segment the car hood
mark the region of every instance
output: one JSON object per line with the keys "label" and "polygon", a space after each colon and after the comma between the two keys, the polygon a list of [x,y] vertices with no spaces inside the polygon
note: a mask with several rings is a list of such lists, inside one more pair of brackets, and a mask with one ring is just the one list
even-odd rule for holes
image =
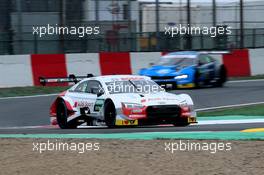
{"label": "car hood", "polygon": [[133,93],[129,93],[115,94],[111,94],[110,97],[114,102],[116,107],[121,107],[121,103],[134,103],[143,104],[144,106],[159,105],[181,105],[189,103],[193,103],[192,102],[187,94],[188,98],[186,98],[186,95],[178,95],[166,92],[159,92],[155,93],[147,94]]}

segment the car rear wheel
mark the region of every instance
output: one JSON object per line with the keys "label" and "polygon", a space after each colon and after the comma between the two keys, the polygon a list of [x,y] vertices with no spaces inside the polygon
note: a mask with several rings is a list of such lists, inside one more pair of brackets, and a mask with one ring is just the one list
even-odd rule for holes
{"label": "car rear wheel", "polygon": [[63,129],[73,129],[77,127],[77,124],[73,121],[67,122],[68,115],[68,111],[66,106],[64,102],[65,101],[60,101],[57,106],[57,122],[60,128]]}
{"label": "car rear wheel", "polygon": [[219,73],[219,78],[216,83],[216,87],[222,87],[227,80],[227,71],[224,65],[223,64],[220,68]]}
{"label": "car rear wheel", "polygon": [[112,101],[107,101],[105,104],[104,110],[105,108],[104,114],[105,118],[105,122],[108,127],[111,128],[115,127],[116,115],[116,110],[114,105]]}

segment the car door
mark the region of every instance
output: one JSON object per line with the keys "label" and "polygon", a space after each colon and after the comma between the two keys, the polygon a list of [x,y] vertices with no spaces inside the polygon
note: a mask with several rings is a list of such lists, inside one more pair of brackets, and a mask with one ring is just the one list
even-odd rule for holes
{"label": "car door", "polygon": [[199,69],[201,76],[202,79],[205,80],[210,80],[214,78],[215,74],[215,66],[214,61],[210,56],[205,54],[201,54],[199,57]]}
{"label": "car door", "polygon": [[91,112],[94,112],[94,106],[99,95],[100,96],[104,94],[104,91],[100,82],[96,80],[89,80],[88,83],[87,87],[85,91],[86,93],[91,95],[89,99],[89,101],[91,104]]}
{"label": "car door", "polygon": [[212,80],[215,78],[215,61],[211,56],[207,55],[205,55],[207,62],[207,67],[209,74],[209,79]]}
{"label": "car door", "polygon": [[97,98],[97,94],[93,92],[92,93],[92,88],[97,86],[98,88],[101,87],[101,83],[95,80],[86,80],[88,81],[81,82],[69,95],[74,101],[74,102],[80,110],[81,111],[83,110],[92,112],[93,111],[95,102]]}

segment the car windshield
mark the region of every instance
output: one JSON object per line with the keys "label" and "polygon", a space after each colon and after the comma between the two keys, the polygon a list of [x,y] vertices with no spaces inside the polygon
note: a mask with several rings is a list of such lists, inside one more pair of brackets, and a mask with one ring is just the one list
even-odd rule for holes
{"label": "car windshield", "polygon": [[164,89],[162,88],[157,84],[153,81],[149,80],[129,80],[125,81],[117,81],[107,82],[105,83],[110,94],[125,93],[141,93],[145,94],[148,93],[152,93],[164,91]]}
{"label": "car windshield", "polygon": [[158,65],[168,66],[175,65],[183,67],[190,66],[195,64],[195,60],[194,58],[180,57],[161,57],[160,62],[159,60]]}

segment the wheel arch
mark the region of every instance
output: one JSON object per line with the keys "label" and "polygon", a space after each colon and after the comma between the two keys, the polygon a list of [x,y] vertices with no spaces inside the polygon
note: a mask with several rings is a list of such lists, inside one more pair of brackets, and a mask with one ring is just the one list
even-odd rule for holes
{"label": "wheel arch", "polygon": [[74,103],[70,98],[63,96],[59,96],[59,98],[58,96],[52,104],[50,108],[50,116],[52,117],[56,117],[56,115],[57,107],[60,102],[64,102],[66,106],[67,110],[72,111],[73,111],[73,107]]}

